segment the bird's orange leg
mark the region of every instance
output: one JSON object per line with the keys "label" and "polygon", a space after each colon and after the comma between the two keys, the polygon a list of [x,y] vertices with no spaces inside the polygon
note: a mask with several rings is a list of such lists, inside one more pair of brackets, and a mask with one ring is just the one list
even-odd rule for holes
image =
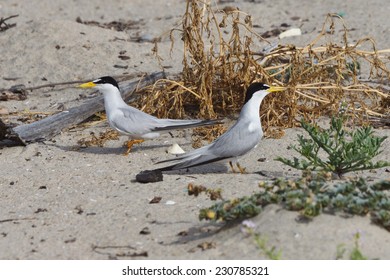
{"label": "bird's orange leg", "polygon": [[236,173],[236,169],[235,171],[232,161],[229,161],[229,164],[233,173]]}
{"label": "bird's orange leg", "polygon": [[131,139],[133,140],[129,140],[125,142],[124,146],[128,147],[127,148],[126,152],[122,155],[126,156],[130,153],[133,145],[135,144],[139,144],[145,141],[142,139]]}
{"label": "bird's orange leg", "polygon": [[241,167],[241,166],[238,162],[236,163],[238,170],[239,168],[240,173],[243,174],[247,174],[246,169],[246,168]]}

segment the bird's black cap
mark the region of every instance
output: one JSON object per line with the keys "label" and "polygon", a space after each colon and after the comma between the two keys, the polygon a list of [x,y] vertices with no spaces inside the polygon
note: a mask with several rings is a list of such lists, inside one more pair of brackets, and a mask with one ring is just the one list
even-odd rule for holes
{"label": "bird's black cap", "polygon": [[101,77],[93,81],[96,84],[111,84],[119,89],[118,83],[117,82],[113,77],[109,76],[103,76],[105,77]]}
{"label": "bird's black cap", "polygon": [[246,93],[245,102],[244,104],[248,102],[252,97],[255,92],[262,90],[266,90],[270,88],[271,87],[267,85],[262,83],[256,82],[254,82],[248,87]]}

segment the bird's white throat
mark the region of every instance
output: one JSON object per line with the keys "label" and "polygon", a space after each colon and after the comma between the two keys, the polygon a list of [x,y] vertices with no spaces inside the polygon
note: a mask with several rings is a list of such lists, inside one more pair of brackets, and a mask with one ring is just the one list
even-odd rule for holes
{"label": "bird's white throat", "polygon": [[249,122],[248,126],[248,130],[251,132],[256,131],[254,130],[260,129],[262,132],[262,128],[260,118],[260,106],[264,98],[268,93],[269,92],[263,92],[263,91],[259,93],[255,93],[252,97],[243,107],[240,116],[240,118],[245,119]]}
{"label": "bird's white throat", "polygon": [[243,114],[249,117],[254,118],[256,117],[259,118],[259,114],[260,106],[264,98],[268,93],[266,92],[261,92],[253,95],[251,99],[243,106],[242,110],[241,115]]}
{"label": "bird's white throat", "polygon": [[118,89],[118,88],[110,84],[103,84],[98,86],[98,88],[103,94],[104,98],[104,102],[105,108],[107,115],[110,115],[111,112],[116,109],[127,105],[122,98],[121,94]]}

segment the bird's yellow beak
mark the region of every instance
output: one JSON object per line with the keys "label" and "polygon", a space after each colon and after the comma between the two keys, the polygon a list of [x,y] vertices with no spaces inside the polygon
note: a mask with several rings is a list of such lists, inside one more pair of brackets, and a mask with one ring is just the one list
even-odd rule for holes
{"label": "bird's yellow beak", "polygon": [[286,88],[284,87],[276,86],[272,86],[266,91],[271,92],[276,92],[286,90]]}
{"label": "bird's yellow beak", "polygon": [[78,86],[81,88],[92,88],[96,86],[96,84],[92,82],[87,82],[89,83],[84,83]]}

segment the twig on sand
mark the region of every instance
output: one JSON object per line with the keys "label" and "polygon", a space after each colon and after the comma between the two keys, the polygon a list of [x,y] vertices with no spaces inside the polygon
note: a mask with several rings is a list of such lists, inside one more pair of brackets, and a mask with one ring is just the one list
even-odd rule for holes
{"label": "twig on sand", "polygon": [[16,23],[11,24],[7,24],[6,21],[12,18],[18,17],[20,15],[14,15],[4,18],[0,18],[0,32],[1,32],[16,26]]}

